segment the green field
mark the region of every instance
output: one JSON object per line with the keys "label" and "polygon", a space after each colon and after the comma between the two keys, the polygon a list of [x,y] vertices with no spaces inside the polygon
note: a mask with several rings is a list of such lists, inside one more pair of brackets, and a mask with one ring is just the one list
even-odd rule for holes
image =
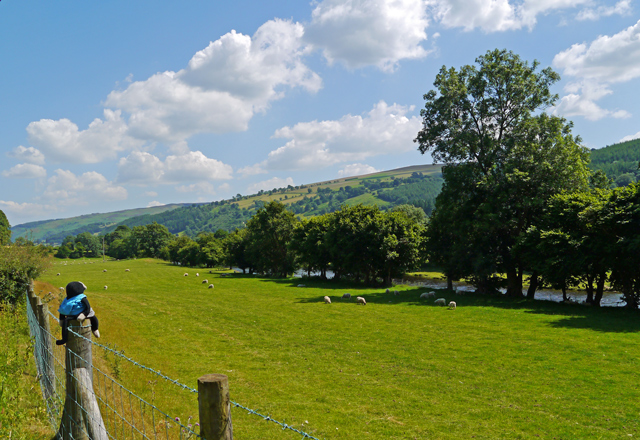
{"label": "green field", "polygon": [[[114,344],[130,357],[192,387],[203,373],[221,373],[229,376],[232,399],[323,439],[512,439],[516,438],[609,439],[640,435],[639,344],[640,321],[636,312],[619,309],[597,309],[581,306],[472,295],[454,297],[446,290],[435,293],[459,304],[456,310],[433,306],[433,301],[419,300],[419,294],[427,290],[397,285],[400,295],[385,294],[384,289],[295,279],[272,279],[239,275],[224,277],[204,269],[186,269],[155,260],[138,260],[62,266],[59,261],[35,288],[44,292],[76,279],[88,285],[88,296],[100,320],[102,343]],[[194,396],[148,375],[132,365],[124,365],[121,382],[172,414],[184,419],[197,413]],[[232,410],[235,439],[297,439],[301,437],[236,408]],[[339,299],[345,291],[368,299],[365,307]],[[216,286],[212,290],[201,282],[205,278]],[[333,304],[323,304],[323,295],[331,296]]]}

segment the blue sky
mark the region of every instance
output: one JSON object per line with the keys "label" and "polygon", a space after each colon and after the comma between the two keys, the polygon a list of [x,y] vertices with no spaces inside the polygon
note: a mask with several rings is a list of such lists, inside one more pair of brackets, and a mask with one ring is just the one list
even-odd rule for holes
{"label": "blue sky", "polygon": [[178,202],[205,202],[282,186],[301,184],[431,162],[431,157],[421,155],[412,141],[420,127],[419,108],[442,65],[459,68],[491,49],[504,48],[556,70],[563,78],[553,89],[561,98],[550,112],[570,119],[587,148],[596,148],[640,136],[640,2],[631,0],[325,0],[309,3],[294,1],[153,1],[67,2],[2,0],[0,4],[0,206],[12,225],[32,221]]}

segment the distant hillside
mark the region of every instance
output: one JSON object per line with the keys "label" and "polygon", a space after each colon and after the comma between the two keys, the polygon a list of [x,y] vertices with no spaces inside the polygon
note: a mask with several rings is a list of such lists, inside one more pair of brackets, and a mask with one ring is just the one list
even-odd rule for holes
{"label": "distant hillside", "polygon": [[632,182],[636,182],[640,180],[640,170],[638,170],[638,165],[640,161],[640,139],[628,141],[615,144],[599,149],[591,150],[591,162],[590,167],[594,170],[602,170],[609,177],[613,179],[615,186],[625,186]]}
{"label": "distant hillside", "polygon": [[[111,232],[120,224],[132,227],[157,222],[166,226],[172,233],[194,236],[203,231],[232,230],[243,226],[259,208],[269,201],[276,200],[287,205],[298,217],[309,217],[335,211],[343,204],[355,204],[376,205],[385,210],[401,204],[411,204],[423,208],[429,215],[442,185],[441,165],[419,165],[365,175],[284,188],[276,188],[247,196],[238,196],[231,199],[205,204],[174,204],[157,207],[136,209],[103,214],[94,214],[71,218],[28,223],[12,227],[13,237],[28,236],[37,241],[45,240],[51,243],[59,243],[68,235],[75,235],[87,231],[95,234]],[[640,138],[591,151],[591,169],[604,171],[614,182],[613,186],[622,186],[640,180],[638,165],[640,161]]]}
{"label": "distant hillside", "polygon": [[83,232],[98,233],[102,232],[111,225],[117,224],[129,218],[146,214],[156,214],[181,208],[185,204],[172,204],[155,207],[132,209],[107,213],[99,213],[89,214],[71,218],[40,221],[21,224],[12,227],[12,239],[14,240],[19,237],[27,237],[32,240],[37,241],[45,241],[49,243],[60,243],[68,235],[76,235]]}
{"label": "distant hillside", "polygon": [[49,243],[61,243],[66,236],[87,232],[98,234],[110,232],[120,225],[132,227],[157,222],[166,226],[173,233],[194,236],[203,231],[230,230],[241,227],[260,207],[272,200],[277,200],[289,206],[292,211],[302,218],[335,211],[343,204],[354,204],[377,205],[384,209],[407,203],[422,207],[429,214],[433,208],[433,204],[442,184],[441,165],[422,165],[304,185],[261,191],[253,195],[235,197],[231,199],[205,204],[176,204],[99,214],[92,214],[73,218],[33,222],[12,227],[12,239],[25,235],[35,241],[45,241]]}
{"label": "distant hillside", "polygon": [[172,233],[194,236],[201,232],[213,232],[219,229],[231,230],[242,227],[260,207],[272,200],[276,200],[288,206],[290,210],[301,217],[309,217],[335,211],[343,204],[354,204],[377,205],[383,209],[388,209],[401,204],[411,204],[421,207],[429,214],[433,208],[435,198],[440,191],[442,183],[441,165],[424,165],[408,167],[361,176],[344,178],[311,184],[261,191],[255,195],[235,197],[231,199],[198,206],[188,206],[163,213],[133,217],[106,228],[103,232],[109,232],[119,225],[135,226],[148,224],[155,221],[166,226]]}

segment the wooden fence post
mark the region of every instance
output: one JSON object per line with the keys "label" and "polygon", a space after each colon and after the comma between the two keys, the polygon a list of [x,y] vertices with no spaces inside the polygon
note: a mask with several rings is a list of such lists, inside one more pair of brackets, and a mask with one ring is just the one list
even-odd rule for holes
{"label": "wooden fence post", "polygon": [[92,360],[91,333],[90,327],[81,327],[81,323],[75,319],[68,322],[69,328],[73,328],[74,331],[85,338],[79,337],[69,331],[65,352],[66,387],[65,398],[65,403],[59,433],[64,440],[89,440],[87,433],[88,422],[83,413],[81,391],[81,385],[78,384],[78,376],[74,370],[83,368],[88,372],[92,383]]}
{"label": "wooden fence post", "polygon": [[228,378],[226,375],[218,374],[208,374],[198,378],[198,390],[199,412],[200,434],[205,440],[233,440],[233,435],[230,408],[230,400]]}
{"label": "wooden fence post", "polygon": [[48,399],[54,395],[55,381],[54,360],[52,354],[52,341],[50,335],[50,322],[48,316],[48,305],[43,303],[39,297],[37,300],[37,316],[40,328],[41,339],[40,348],[40,356],[41,364],[43,369],[42,373],[45,380],[45,398]]}

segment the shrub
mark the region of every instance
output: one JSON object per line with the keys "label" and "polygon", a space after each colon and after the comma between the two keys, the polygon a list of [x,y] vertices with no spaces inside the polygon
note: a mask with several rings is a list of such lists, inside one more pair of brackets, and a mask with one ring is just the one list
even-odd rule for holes
{"label": "shrub", "polygon": [[44,248],[32,246],[0,246],[0,305],[4,303],[15,304],[23,299],[25,290],[31,281],[37,277],[50,266],[50,260]]}

